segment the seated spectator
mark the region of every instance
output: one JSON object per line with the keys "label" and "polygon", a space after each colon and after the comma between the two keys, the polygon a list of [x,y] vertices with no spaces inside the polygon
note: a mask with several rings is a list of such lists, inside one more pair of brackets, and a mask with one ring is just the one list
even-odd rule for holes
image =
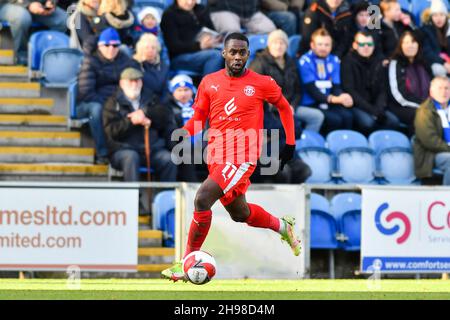
{"label": "seated spectator", "polygon": [[294,11],[299,11],[303,8],[304,4],[304,0],[261,0],[261,7],[263,8],[263,12],[275,23],[276,27],[283,30],[289,37],[293,35],[298,33],[299,29],[297,19],[297,15]]}
{"label": "seated spectator", "polygon": [[151,33],[143,33],[136,45],[136,53],[134,56],[134,60],[139,64],[144,75],[143,80],[144,85],[147,90],[151,91],[159,97],[162,104],[166,101],[168,93],[167,85],[169,78],[169,67],[165,62],[161,61],[161,45],[157,37]]}
{"label": "seated spectator", "polygon": [[77,5],[76,9],[69,18],[68,24],[70,32],[70,47],[83,50],[83,46],[86,41],[93,43],[95,43],[97,37],[101,30],[101,19],[98,14],[98,10],[101,0],[80,0]]}
{"label": "seated spectator", "polygon": [[105,140],[102,122],[102,110],[105,102],[116,90],[119,83],[121,72],[126,68],[134,65],[133,61],[125,54],[118,49],[121,43],[119,35],[116,30],[112,28],[108,28],[101,33],[98,40],[97,49],[89,55],[85,56],[78,78],[78,84],[77,105],[76,109],[78,118],[89,118],[90,129],[95,142],[97,158],[96,163],[103,164],[107,163],[108,152]]}
{"label": "seated spectator", "polygon": [[[107,29],[105,28],[111,27],[117,30],[120,36],[121,41],[124,46],[123,48],[127,51],[126,45],[128,48],[132,48],[133,44],[134,44],[132,35],[134,22],[134,16],[132,12],[127,9],[127,0],[102,0],[99,8],[98,12],[102,17],[102,29]],[[131,53],[132,49],[127,50]]]}
{"label": "seated spectator", "polygon": [[389,89],[388,102],[389,110],[393,112],[399,119],[404,124],[408,127],[408,134],[413,134],[413,123],[416,110],[419,106],[428,96],[430,82],[431,78],[430,76],[431,72],[428,68],[422,57],[422,49],[416,34],[408,31],[406,31],[402,36],[391,60],[389,63]]}
{"label": "seated spectator", "polygon": [[240,0],[207,0],[211,11],[211,19],[217,31],[222,34],[237,32],[241,32],[241,27],[245,28],[247,33],[252,34],[267,34],[276,29],[275,23],[260,11],[261,7],[261,0],[248,0],[244,1]]}
{"label": "seated spectator", "polygon": [[176,123],[178,128],[182,128],[190,118],[192,118],[194,111],[193,107],[195,91],[196,91],[193,81],[190,77],[186,75],[181,74],[175,76],[170,82],[170,92],[169,105],[172,110],[174,114]]}
{"label": "seated spectator", "polygon": [[137,14],[137,22],[134,29],[138,34],[138,38],[143,33],[151,33],[158,37],[160,30],[161,16],[159,12],[156,8],[152,7],[145,7]]}
{"label": "seated spectator", "polygon": [[440,0],[434,0],[429,10],[426,10],[423,15],[423,26],[421,30],[424,36],[422,37],[423,41],[424,55],[425,59],[430,65],[434,76],[444,76],[450,73],[450,35],[448,10],[445,4]]}
{"label": "seated spectator", "polygon": [[0,20],[5,21],[9,23],[14,44],[14,49],[17,54],[21,50],[26,50],[27,41],[29,37],[28,34],[29,29],[33,21],[40,23],[46,26],[50,29],[62,32],[66,32],[66,20],[67,16],[65,11],[57,6],[57,0],[38,0],[34,1],[22,0],[2,0],[0,4]]}
{"label": "seated spectator", "polygon": [[400,123],[396,116],[391,112],[386,110],[387,104],[387,97],[385,73],[381,57],[374,56],[375,46],[374,40],[371,34],[359,31],[356,35],[352,46],[352,50],[343,58],[341,73],[343,89],[352,96],[354,103],[353,112],[355,120],[355,124],[360,131],[367,135],[376,130],[385,129],[397,129]]}
{"label": "seated spectator", "polygon": [[318,0],[313,2],[307,11],[303,20],[302,33],[302,39],[299,51],[300,56],[309,51],[309,47],[311,40],[311,36],[314,31],[320,28],[325,28],[333,39],[333,46],[332,53],[340,58],[346,54],[349,48],[350,43],[346,43],[345,38],[350,30],[352,19],[352,14],[350,10],[350,6],[345,0]]}
{"label": "seated spectator", "polygon": [[311,37],[311,50],[300,58],[299,62],[300,78],[304,89],[304,93],[300,103],[301,107],[313,108],[321,111],[325,117],[325,127],[323,131],[324,134],[331,131],[339,129],[352,129],[353,123],[353,114],[351,109],[353,105],[353,98],[348,94],[343,92],[341,87],[340,68],[340,62],[339,58],[331,54],[332,46],[332,38],[324,28],[320,28],[313,33]]}
{"label": "seated spectator", "polygon": [[145,140],[145,126],[149,126],[150,156],[150,162],[160,181],[172,182],[176,181],[177,167],[171,160],[171,155],[170,151],[174,144],[170,140],[171,133],[175,128],[172,114],[168,112],[166,107],[157,103],[155,96],[150,92],[143,90],[142,72],[133,68],[127,68],[120,75],[120,87],[116,94],[109,98],[105,104],[103,115],[104,128],[110,153],[111,165],[116,169],[124,172],[124,181],[130,182],[139,181],[139,168],[146,165]]}
{"label": "seated spectator", "polygon": [[385,59],[389,59],[394,52],[399,42],[400,38],[405,31],[412,31],[415,27],[410,16],[407,14],[402,12],[400,4],[395,0],[382,0],[380,4],[381,11],[383,17],[381,21],[381,43],[382,53]]}
{"label": "seated spectator", "polygon": [[[258,52],[255,58],[250,65],[250,69],[258,73],[271,76],[282,89],[283,94],[295,109],[299,104],[301,96],[300,80],[297,66],[297,62],[286,54],[288,46],[288,39],[286,34],[281,30],[277,30],[270,33],[268,39],[268,46],[264,51]],[[301,121],[306,122],[305,129],[312,130],[318,132],[324,120],[324,115],[320,110],[307,107],[297,108],[296,115]]]}
{"label": "seated spectator", "polygon": [[437,168],[444,172],[443,185],[450,185],[450,120],[449,113],[450,85],[448,77],[437,77],[431,81],[430,92],[430,97],[424,102],[420,106],[417,111],[414,123],[415,127],[415,137],[413,146],[416,177],[421,179],[425,178],[429,178],[433,176],[433,168]]}
{"label": "seated spectator", "polygon": [[[219,70],[223,68],[224,62],[220,51],[214,48],[220,45],[221,39],[215,36],[210,16],[209,11],[205,6],[198,4],[193,0],[176,0],[163,14],[161,22],[161,27],[163,34],[165,43],[169,51],[171,62],[170,66],[172,70],[187,70],[199,73],[205,75]],[[207,28],[212,32],[203,32]]]}

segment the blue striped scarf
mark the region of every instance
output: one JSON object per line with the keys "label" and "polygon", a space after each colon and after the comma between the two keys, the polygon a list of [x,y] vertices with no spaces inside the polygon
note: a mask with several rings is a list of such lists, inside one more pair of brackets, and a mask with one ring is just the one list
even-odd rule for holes
{"label": "blue striped scarf", "polygon": [[440,117],[443,129],[443,137],[449,146],[450,144],[450,121],[449,117],[450,113],[447,114],[442,108],[440,104],[441,103],[439,103],[433,99],[433,102],[436,109]]}

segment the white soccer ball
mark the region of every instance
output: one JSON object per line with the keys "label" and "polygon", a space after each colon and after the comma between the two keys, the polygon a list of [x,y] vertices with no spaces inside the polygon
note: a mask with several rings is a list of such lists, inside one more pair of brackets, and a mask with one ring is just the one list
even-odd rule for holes
{"label": "white soccer ball", "polygon": [[202,251],[194,251],[187,255],[183,260],[183,270],[186,277],[191,283],[198,285],[205,284],[211,280],[214,276],[216,272],[216,264],[215,260],[209,253]]}

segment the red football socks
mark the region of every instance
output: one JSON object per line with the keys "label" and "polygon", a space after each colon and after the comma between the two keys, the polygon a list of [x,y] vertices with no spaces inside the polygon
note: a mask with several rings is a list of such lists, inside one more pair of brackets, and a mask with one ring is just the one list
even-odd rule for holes
{"label": "red football socks", "polygon": [[263,228],[270,229],[278,233],[280,229],[280,219],[272,215],[266,211],[261,207],[255,204],[249,204],[248,205],[250,210],[250,214],[246,222],[249,225],[253,227]]}
{"label": "red football socks", "polygon": [[190,227],[186,249],[184,257],[185,257],[191,252],[200,250],[201,247],[206,238],[211,224],[212,217],[212,213],[211,209],[206,211],[194,211],[194,215]]}

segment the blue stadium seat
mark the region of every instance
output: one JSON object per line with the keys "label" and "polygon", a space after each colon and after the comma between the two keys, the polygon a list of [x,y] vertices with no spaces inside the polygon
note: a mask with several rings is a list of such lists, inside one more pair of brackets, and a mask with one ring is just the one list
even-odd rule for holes
{"label": "blue stadium seat", "polygon": [[175,208],[175,190],[169,190],[167,191],[162,191],[157,194],[154,198],[152,206],[152,228],[156,230],[163,230],[163,228],[167,224],[164,222],[167,214],[170,210]]}
{"label": "blue stadium seat", "polygon": [[367,139],[360,133],[352,130],[337,130],[328,134],[326,140],[329,148],[336,156],[335,168],[340,175],[344,183],[375,183],[376,166],[375,161],[375,156],[373,150],[369,148]]}
{"label": "blue stadium seat", "polygon": [[266,34],[262,34],[258,35],[248,35],[249,43],[250,56],[248,60],[247,64],[248,66],[255,57],[256,57],[256,53],[260,50],[266,49],[267,45],[268,35]]}
{"label": "blue stadium seat", "polygon": [[413,183],[416,179],[414,172],[414,161],[411,149],[411,145],[409,139],[403,134],[399,132],[388,130],[381,130],[373,133],[369,136],[369,144],[376,154],[376,161],[377,169],[383,176],[385,183],[394,184],[401,184],[401,185]]}
{"label": "blue stadium seat", "polygon": [[145,7],[153,7],[161,9],[161,11],[163,10],[170,5],[167,0],[134,0],[133,7],[133,11],[135,11],[134,8],[139,8],[141,9]]}
{"label": "blue stadium seat", "polygon": [[312,193],[310,202],[311,208],[311,225],[310,238],[311,240],[310,245],[312,249],[334,249],[338,248],[337,238],[338,230],[337,223],[331,212],[331,210],[327,199],[318,194]]}
{"label": "blue stadium seat", "polygon": [[342,244],[342,248],[347,251],[356,251],[360,249],[361,229],[361,195],[356,193],[347,192],[345,193],[341,193],[334,196],[331,201],[332,211],[338,222],[338,228],[341,234]]}
{"label": "blue stadium seat", "polygon": [[30,71],[36,71],[40,70],[40,66],[43,54],[47,49],[54,48],[69,48],[69,37],[65,34],[61,32],[55,31],[38,31],[40,32],[33,33],[29,40],[28,45],[28,64]]}
{"label": "blue stadium seat", "polygon": [[301,35],[292,35],[289,39],[288,51],[287,52],[289,56],[295,59],[296,57],[297,52],[300,45],[301,39]]}
{"label": "blue stadium seat", "polygon": [[320,134],[309,130],[304,130],[299,140],[296,141],[296,151],[303,161],[309,165],[312,171],[312,175],[307,179],[307,183],[328,183],[332,182],[333,161],[333,157],[330,151],[325,146],[325,140]]}
{"label": "blue stadium seat", "polygon": [[163,243],[164,247],[175,247],[175,210],[176,209],[172,208],[166,214],[164,218],[164,224],[163,228],[164,232],[163,235]]}
{"label": "blue stadium seat", "polygon": [[46,50],[43,54],[40,69],[42,77],[41,81],[44,86],[48,87],[65,88],[69,88],[72,83],[77,81],[77,76],[79,72],[83,58],[83,54],[80,50],[71,48],[53,48]]}

